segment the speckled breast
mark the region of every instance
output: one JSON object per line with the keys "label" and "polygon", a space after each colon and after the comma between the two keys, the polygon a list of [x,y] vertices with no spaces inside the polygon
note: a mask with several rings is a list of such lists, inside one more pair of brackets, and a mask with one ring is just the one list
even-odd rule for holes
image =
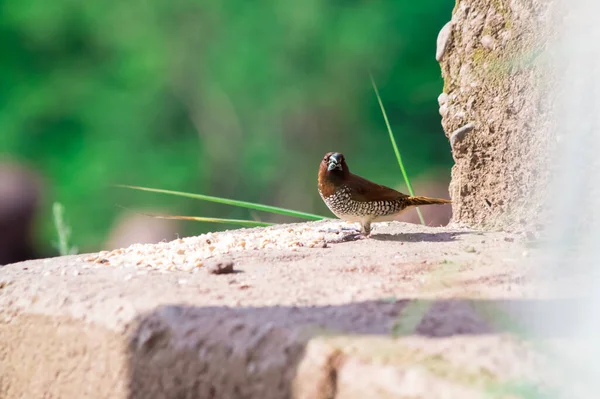
{"label": "speckled breast", "polygon": [[376,201],[364,202],[352,200],[350,190],[347,186],[342,186],[333,194],[325,198],[319,189],[319,193],[330,210],[337,216],[341,218],[347,215],[358,216],[369,216],[380,217],[395,214],[403,210],[406,206],[405,202],[401,199],[390,201]]}

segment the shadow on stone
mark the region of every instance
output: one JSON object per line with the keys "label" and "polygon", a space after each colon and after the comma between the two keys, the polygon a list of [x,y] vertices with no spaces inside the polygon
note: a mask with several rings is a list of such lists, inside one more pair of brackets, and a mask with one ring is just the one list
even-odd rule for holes
{"label": "shadow on stone", "polygon": [[419,242],[423,241],[430,242],[446,242],[455,240],[458,235],[467,234],[470,232],[451,232],[429,233],[409,233],[389,234],[385,233],[379,234],[373,232],[370,238],[375,240],[384,241],[413,242]]}
{"label": "shadow on stone", "polygon": [[[274,307],[252,308],[164,306],[138,318],[130,327],[128,335],[130,386],[130,399],[167,397],[172,398],[326,398],[337,389],[336,376],[344,361],[348,347],[368,355],[382,349],[391,356],[390,361],[394,363],[393,352],[403,352],[400,336],[426,337],[431,340],[462,336],[467,340],[499,333],[511,333],[522,337],[547,335],[562,336],[568,333],[571,303],[565,301],[425,300],[392,300],[363,302],[337,306],[307,307]],[[562,319],[560,325],[540,329],[535,320],[550,314],[557,320]],[[377,378],[367,374],[366,379]]]}

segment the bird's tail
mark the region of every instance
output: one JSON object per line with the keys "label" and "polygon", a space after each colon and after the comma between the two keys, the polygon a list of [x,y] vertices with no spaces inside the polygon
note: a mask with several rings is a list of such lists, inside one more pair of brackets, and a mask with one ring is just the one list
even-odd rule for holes
{"label": "bird's tail", "polygon": [[406,199],[408,206],[415,206],[435,204],[442,204],[451,203],[451,200],[438,198],[434,198],[421,196],[411,196]]}

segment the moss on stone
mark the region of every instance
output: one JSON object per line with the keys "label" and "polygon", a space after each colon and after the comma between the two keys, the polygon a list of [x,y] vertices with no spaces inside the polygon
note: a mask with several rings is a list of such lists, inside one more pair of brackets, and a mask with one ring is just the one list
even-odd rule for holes
{"label": "moss on stone", "polygon": [[487,386],[501,384],[505,382],[491,371],[485,368],[479,368],[472,371],[466,371],[450,359],[446,358],[442,352],[433,352],[402,342],[402,338],[380,338],[349,336],[336,336],[317,337],[313,339],[325,340],[335,353],[339,353],[343,356],[357,359],[368,364],[398,367],[400,369],[408,369],[421,367],[433,375],[449,382],[473,388],[486,389]]}

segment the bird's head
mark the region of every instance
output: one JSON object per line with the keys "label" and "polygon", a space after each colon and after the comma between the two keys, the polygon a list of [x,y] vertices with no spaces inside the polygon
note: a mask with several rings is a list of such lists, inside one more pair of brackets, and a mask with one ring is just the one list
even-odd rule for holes
{"label": "bird's head", "polygon": [[324,168],[328,174],[342,174],[348,171],[348,167],[345,161],[344,155],[338,152],[328,152],[323,158],[321,164],[321,168]]}
{"label": "bird's head", "polygon": [[319,173],[319,180],[320,184],[328,183],[333,184],[341,183],[343,181],[351,174],[345,160],[344,155],[338,152],[328,152],[323,158],[320,164]]}
{"label": "bird's head", "polygon": [[325,155],[323,161],[327,166],[327,172],[332,172],[337,170],[342,171],[344,166],[345,166],[345,162],[343,154],[335,152],[330,152]]}

